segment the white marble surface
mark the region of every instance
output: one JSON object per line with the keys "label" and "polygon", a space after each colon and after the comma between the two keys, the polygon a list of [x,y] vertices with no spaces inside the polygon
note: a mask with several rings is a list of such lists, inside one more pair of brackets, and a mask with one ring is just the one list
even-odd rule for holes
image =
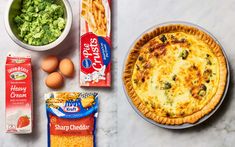
{"label": "white marble surface", "polygon": [[[235,66],[235,52],[234,48],[235,24],[235,1],[233,0],[220,1],[210,0],[134,0],[118,0],[118,49],[121,54],[118,58],[119,79],[118,82],[119,95],[118,102],[118,142],[120,147],[189,147],[235,147],[235,103],[234,98],[235,96],[233,83],[235,79],[233,78]],[[122,89],[121,75],[121,71],[123,67],[124,56],[135,39],[143,32],[154,25],[168,21],[176,21],[174,20],[186,21],[200,25],[215,35],[224,47],[229,58],[231,70],[231,79],[230,88],[226,98],[221,107],[208,121],[194,128],[182,130],[169,130],[160,128],[148,123],[135,113],[129,104]]]}
{"label": "white marble surface", "polygon": [[[47,147],[47,120],[45,110],[45,106],[44,102],[43,95],[51,90],[47,88],[44,84],[44,78],[46,77],[46,73],[42,72],[39,67],[39,62],[42,58],[44,56],[48,54],[53,54],[57,55],[61,58],[66,57],[70,57],[73,61],[75,65],[76,69],[76,76],[72,79],[66,79],[65,87],[59,90],[66,91],[98,91],[99,93],[100,106],[99,111],[99,115],[97,127],[97,143],[98,147],[115,147],[117,144],[117,90],[117,84],[113,84],[112,89],[99,88],[101,89],[94,89],[80,88],[78,84],[79,56],[79,30],[78,32],[79,24],[79,14],[78,16],[79,8],[79,0],[69,0],[72,7],[73,13],[73,24],[71,32],[67,38],[62,45],[51,51],[41,52],[34,52],[25,50],[20,47],[13,42],[7,34],[4,27],[4,23],[3,18],[8,0],[1,0],[0,5],[0,49],[1,47],[0,56],[0,79],[1,77],[0,87],[0,147]],[[33,133],[29,135],[14,135],[5,133],[5,117],[5,83],[4,81],[5,77],[4,73],[5,65],[5,57],[9,51],[20,52],[27,52],[32,55],[33,69],[34,103],[34,124]],[[114,74],[113,79],[113,83],[116,83],[117,79],[115,75],[117,72],[117,33],[116,24],[117,20],[115,17],[113,20],[113,49],[112,51],[113,55],[112,60],[113,64],[113,68],[112,70]],[[116,2],[114,1],[113,11],[113,15],[116,16]]]}
{"label": "white marble surface", "polygon": [[[224,47],[230,61],[231,75],[234,74],[235,51],[233,51],[235,31],[234,27],[235,25],[235,0],[218,1],[212,0],[153,0],[113,0],[113,89],[98,89],[100,96],[100,109],[97,132],[97,141],[98,147],[150,147],[154,146],[165,147],[186,147],[190,146],[195,147],[233,147],[235,143],[235,103],[234,99],[235,93],[233,92],[235,79],[231,76],[230,88],[227,96],[220,109],[206,122],[194,128],[183,130],[168,130],[160,128],[148,123],[135,113],[129,104],[127,100],[122,87],[121,74],[125,55],[133,41],[145,30],[157,24],[174,20],[186,21],[200,25],[215,35]],[[78,49],[79,45],[78,36],[78,6],[79,0],[69,0],[73,8],[74,21],[71,33],[64,43],[55,50],[40,53],[36,52],[27,51],[19,47],[10,39],[5,31],[4,26],[3,15],[5,11],[6,4],[8,0],[1,0],[0,9],[0,46],[1,50],[0,55],[0,71],[4,71],[5,61],[5,56],[9,51],[22,52],[27,52],[31,54],[33,58],[34,74],[34,97],[35,121],[34,133],[30,135],[18,135],[6,134],[4,131],[4,115],[5,99],[4,72],[0,72],[0,76],[2,80],[0,83],[0,113],[2,117],[0,119],[0,147],[11,147],[15,146],[22,147],[42,147],[46,146],[47,140],[45,108],[43,94],[51,90],[44,86],[43,80],[46,74],[40,70],[38,61],[46,54],[55,54],[61,57],[71,57],[78,71]],[[92,91],[95,89],[81,89],[78,84],[78,75],[73,79],[67,79],[65,87],[60,90],[79,91],[89,90]]]}

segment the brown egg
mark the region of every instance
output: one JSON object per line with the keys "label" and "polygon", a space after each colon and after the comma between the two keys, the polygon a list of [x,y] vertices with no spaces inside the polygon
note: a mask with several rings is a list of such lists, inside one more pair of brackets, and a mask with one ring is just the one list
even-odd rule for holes
{"label": "brown egg", "polygon": [[74,74],[74,65],[72,61],[70,59],[66,58],[62,60],[61,61],[59,64],[59,69],[62,74],[67,77],[72,77]]}
{"label": "brown egg", "polygon": [[42,60],[41,65],[42,70],[44,70],[46,72],[50,73],[56,70],[58,66],[59,62],[58,58],[56,56],[50,55],[48,56],[47,56]]}
{"label": "brown egg", "polygon": [[50,74],[49,74],[45,81],[45,83],[48,87],[53,89],[57,89],[62,87],[64,82],[63,76],[58,72],[54,72]]}

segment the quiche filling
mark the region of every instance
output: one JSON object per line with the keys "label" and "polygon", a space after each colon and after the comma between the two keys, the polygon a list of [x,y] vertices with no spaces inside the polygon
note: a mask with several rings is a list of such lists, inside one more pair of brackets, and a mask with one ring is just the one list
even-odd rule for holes
{"label": "quiche filling", "polygon": [[133,87],[136,93],[147,108],[159,116],[174,118],[187,116],[199,111],[209,103],[212,98],[216,93],[219,83],[220,67],[218,59],[214,54],[208,45],[196,36],[184,33],[185,32],[177,32],[173,33],[164,33],[153,38],[140,48],[140,52],[133,69],[133,73],[131,79]]}

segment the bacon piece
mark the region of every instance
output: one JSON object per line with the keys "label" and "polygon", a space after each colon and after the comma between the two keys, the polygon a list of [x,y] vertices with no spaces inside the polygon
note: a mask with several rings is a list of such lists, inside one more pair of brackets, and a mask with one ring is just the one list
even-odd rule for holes
{"label": "bacon piece", "polygon": [[186,42],[186,38],[185,40],[184,38],[180,40],[176,39],[175,39],[170,42],[174,44],[181,43],[185,43]]}
{"label": "bacon piece", "polygon": [[183,38],[180,40],[179,40],[175,38],[173,38],[175,39],[170,42],[173,44],[180,44],[180,46],[185,47],[189,47],[190,45],[190,44],[187,40]]}
{"label": "bacon piece", "polygon": [[164,44],[158,44],[153,46],[148,50],[151,52],[153,52],[154,56],[157,57],[161,55],[165,55],[166,51],[166,46],[170,44],[168,43]]}

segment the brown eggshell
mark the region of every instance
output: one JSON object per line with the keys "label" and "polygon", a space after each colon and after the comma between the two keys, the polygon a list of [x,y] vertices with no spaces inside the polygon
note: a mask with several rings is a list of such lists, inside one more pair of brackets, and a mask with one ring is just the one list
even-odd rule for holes
{"label": "brown eggshell", "polygon": [[61,60],[59,64],[59,69],[62,74],[67,77],[73,77],[74,73],[74,65],[72,61],[70,59],[66,58],[62,60]]}
{"label": "brown eggshell", "polygon": [[50,73],[56,70],[58,66],[59,62],[58,58],[56,56],[50,55],[48,56],[47,56],[42,60],[41,65],[41,69],[46,72]]}
{"label": "brown eggshell", "polygon": [[64,80],[63,76],[58,72],[54,72],[50,74],[49,74],[46,79],[45,82],[45,83],[49,88],[56,89],[61,88],[63,86]]}

